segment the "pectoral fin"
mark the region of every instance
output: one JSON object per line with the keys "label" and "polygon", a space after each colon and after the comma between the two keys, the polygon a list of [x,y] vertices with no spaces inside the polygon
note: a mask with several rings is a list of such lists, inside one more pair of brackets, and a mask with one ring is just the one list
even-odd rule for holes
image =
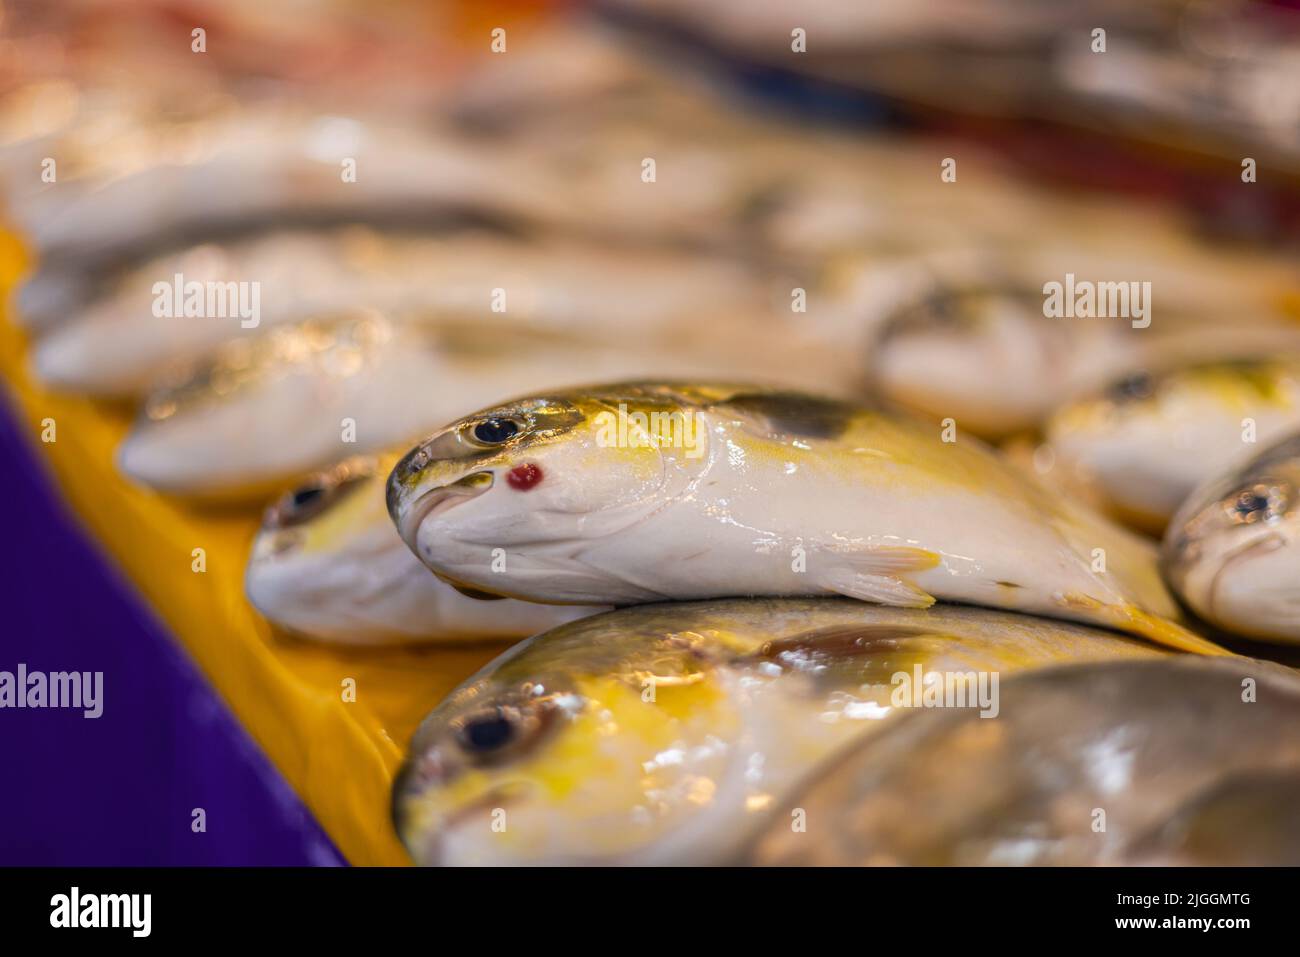
{"label": "pectoral fin", "polygon": [[1134,606],[1123,609],[1124,622],[1115,626],[1157,643],[1180,651],[1210,656],[1235,656],[1235,653],[1198,635],[1170,620],[1145,612]]}
{"label": "pectoral fin", "polygon": [[937,600],[910,580],[909,575],[937,567],[942,559],[938,554],[924,549],[902,546],[887,546],[850,553],[834,553],[819,558],[827,564],[818,576],[819,584],[830,591],[865,602],[895,606],[924,608],[933,605]]}

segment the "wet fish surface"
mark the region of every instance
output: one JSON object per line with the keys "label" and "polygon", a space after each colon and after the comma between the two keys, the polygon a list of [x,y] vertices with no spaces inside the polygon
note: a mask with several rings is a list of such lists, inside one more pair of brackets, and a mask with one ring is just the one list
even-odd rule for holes
{"label": "wet fish surface", "polygon": [[[1227,864],[1297,865],[1300,853],[1293,803],[1300,776],[1300,680],[1292,669],[1250,659],[1167,658],[1161,660],[1087,663],[1010,676],[1003,685],[998,719],[985,721],[967,710],[939,709],[906,713],[885,733],[835,755],[772,815],[763,833],[740,860],[761,865],[1044,865]],[[796,808],[805,828],[791,828]]]}
{"label": "wet fish surface", "polygon": [[[406,765],[393,785],[396,828],[415,861],[424,864],[713,864],[733,854],[802,776],[836,748],[885,727],[914,703],[898,689],[916,674],[997,674],[1059,663],[1162,656],[1155,647],[1117,634],[1059,621],[958,606],[905,609],[830,599],[746,599],[639,606],[583,619],[518,644],[462,685],[428,716],[414,736]],[[972,685],[969,706],[980,706]]]}
{"label": "wet fish surface", "polygon": [[[537,395],[478,412],[443,429],[409,452],[389,477],[388,507],[406,543],[444,579],[502,595],[542,601],[615,604],[731,596],[839,594],[882,604],[923,607],[942,599],[1062,617],[1125,630],[1187,651],[1222,652],[1173,622],[1178,609],[1159,578],[1154,548],[1084,509],[1052,495],[973,440],[944,441],[939,428],[853,404],[802,394],[742,385],[632,383]],[[510,556],[505,574],[489,570],[493,548]]]}

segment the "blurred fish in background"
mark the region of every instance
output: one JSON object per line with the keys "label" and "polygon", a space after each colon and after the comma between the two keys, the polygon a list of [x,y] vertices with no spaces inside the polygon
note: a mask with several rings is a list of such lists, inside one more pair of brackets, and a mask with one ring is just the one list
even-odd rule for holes
{"label": "blurred fish in background", "polygon": [[[1242,832],[1259,848],[1288,833],[1273,813],[1295,793],[1294,759],[1272,761],[1232,737],[1260,739],[1262,721],[1294,705],[1294,676],[1268,671],[1284,702],[1265,714],[1225,718],[1211,754],[1183,766],[1196,730],[1171,732],[1179,687],[1230,687],[1238,661],[1171,665],[1155,647],[1101,629],[1126,629],[1181,649],[1220,651],[1240,637],[1295,644],[1294,438],[1300,424],[1300,13],[1291,3],[884,1],[793,6],[779,1],[0,0],[0,206],[31,255],[9,311],[29,343],[31,373],[46,387],[127,414],[115,466],[131,481],[190,506],[263,513],[244,583],[251,603],[272,623],[299,636],[344,646],[518,639],[552,629],[461,687],[418,735],[396,792],[397,826],[417,861],[718,861],[742,852],[757,863],[1240,860],[1216,849],[1255,806],[1241,797],[1241,779],[1280,774],[1260,819]],[[520,408],[545,411],[581,396],[585,415],[655,390],[695,396],[710,383],[755,383],[726,416],[707,406],[718,468],[681,480],[699,519],[669,528],[668,503],[641,496],[656,533],[590,562],[584,549],[606,516],[578,507],[617,482],[617,471],[575,468],[493,527],[528,557],[557,557],[627,589],[566,593],[562,578],[474,565],[494,541],[473,541],[445,513],[476,476],[428,452],[487,427],[474,464],[528,476],[538,458],[579,461],[559,428],[519,433]],[[1104,847],[1022,850],[919,790],[930,817],[951,818],[953,831],[898,829],[899,794],[974,753],[967,724],[918,714],[889,725],[833,764],[847,733],[814,734],[826,698],[884,709],[884,664],[900,655],[1029,670],[1052,662],[1072,678],[1017,677],[1025,705],[994,762],[960,794],[1025,831],[1063,804],[1096,799],[1082,786],[1044,785],[1020,758],[1041,746],[1065,779],[1087,777],[1080,753],[1119,728],[1150,740],[1151,761],[1123,793],[1143,825]],[[753,820],[805,799],[859,830],[845,847],[790,841]],[[812,534],[829,555],[884,549],[881,574],[849,574],[812,589],[785,545]],[[482,844],[460,826],[499,792],[539,826],[510,847]],[[642,769],[679,732],[732,749],[666,774],[656,820]],[[907,553],[938,601],[930,612],[805,596],[832,592],[879,605],[918,603],[895,579]],[[680,705],[646,723],[632,679],[652,674]],[[817,408],[858,424],[829,436],[784,427]],[[589,616],[629,595],[711,602]],[[1128,619],[1096,596],[1121,594],[1126,575],[1156,601],[1135,603]],[[421,476],[419,503],[389,498],[390,470]],[[592,783],[570,794],[556,789],[554,760],[576,764]],[[1009,811],[996,801],[999,774],[1023,792]],[[667,474],[657,448],[624,458]],[[1167,840],[1170,827],[1196,834],[1205,852]],[[1066,514],[1071,537],[1034,549]],[[1090,622],[1089,628],[1012,614],[1031,611]],[[906,422],[906,442],[865,423]],[[1111,713],[1084,706],[1099,694],[1124,701]],[[1161,661],[1062,664],[1161,654]]]}

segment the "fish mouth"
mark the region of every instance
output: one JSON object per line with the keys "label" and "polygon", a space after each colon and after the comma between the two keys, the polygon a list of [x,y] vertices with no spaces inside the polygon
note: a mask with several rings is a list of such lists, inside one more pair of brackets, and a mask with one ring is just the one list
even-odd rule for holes
{"label": "fish mouth", "polygon": [[301,533],[285,529],[264,527],[255,538],[251,553],[251,563],[260,563],[273,560],[289,552],[297,550],[303,543],[303,537]]}
{"label": "fish mouth", "polygon": [[422,866],[443,866],[447,864],[446,846],[448,837],[484,814],[516,804],[523,796],[523,789],[517,785],[501,784],[490,788],[476,797],[455,806],[436,811],[433,816],[434,824],[424,834],[412,835],[408,829],[409,813],[400,805],[406,801],[418,802],[422,799],[417,793],[394,790],[394,822],[398,832],[413,858]]}
{"label": "fish mouth", "polygon": [[426,519],[489,491],[495,484],[494,472],[481,470],[467,474],[454,482],[428,489],[420,494],[409,504],[400,520],[398,530],[404,540],[413,551],[416,547],[418,530]]}

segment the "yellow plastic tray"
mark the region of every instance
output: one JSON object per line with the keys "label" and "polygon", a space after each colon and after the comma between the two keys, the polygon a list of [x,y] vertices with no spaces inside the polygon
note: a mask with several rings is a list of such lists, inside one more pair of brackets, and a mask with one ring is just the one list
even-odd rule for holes
{"label": "yellow plastic tray", "polygon": [[[411,734],[422,716],[455,686],[504,647],[496,644],[447,649],[338,649],[318,646],[280,633],[261,618],[243,597],[244,564],[260,517],[256,514],[217,514],[189,507],[127,482],[114,467],[114,451],[130,424],[131,411],[43,389],[28,373],[25,335],[6,317],[0,315],[0,365],[16,414],[42,452],[72,508],[196,661],[240,721],[295,790],[349,861],[363,865],[410,863],[392,829],[389,813],[389,785]],[[0,232],[0,287],[4,304],[26,261],[22,246],[11,234]],[[206,552],[206,573],[192,572],[192,550],[201,546]],[[41,443],[41,421],[55,419],[56,442]],[[356,682],[356,702],[343,701],[343,683],[350,677]]]}

